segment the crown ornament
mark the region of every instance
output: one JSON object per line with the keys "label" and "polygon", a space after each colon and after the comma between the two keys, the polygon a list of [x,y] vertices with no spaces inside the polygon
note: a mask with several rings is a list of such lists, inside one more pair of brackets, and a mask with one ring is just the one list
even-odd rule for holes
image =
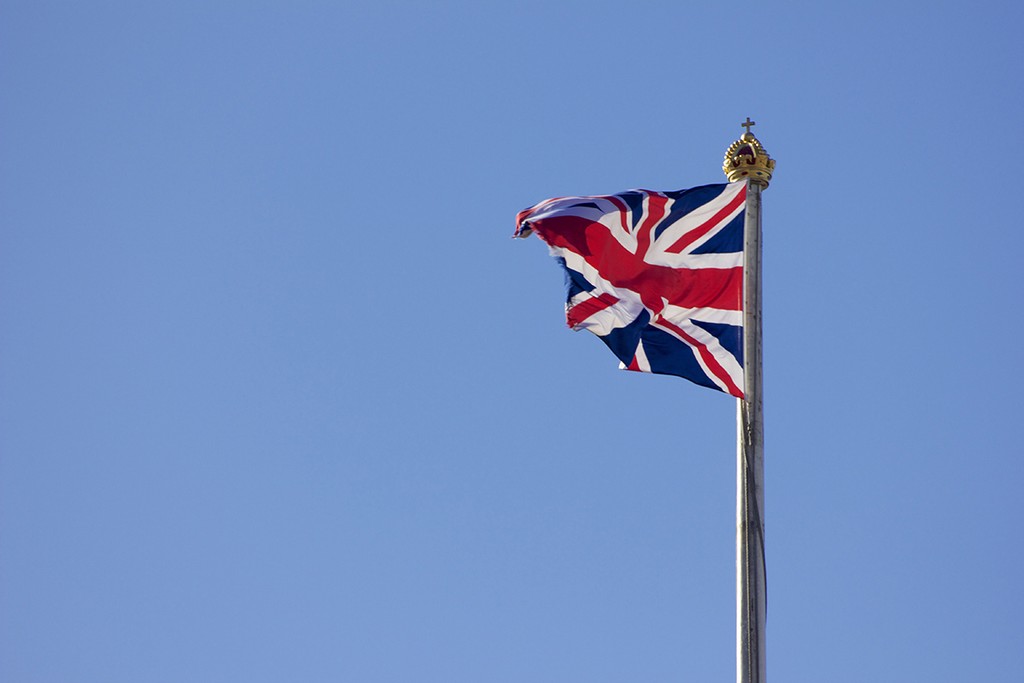
{"label": "crown ornament", "polygon": [[750,132],[750,128],[756,123],[747,117],[745,123],[739,124],[747,129],[737,140],[732,143],[726,152],[723,167],[723,171],[730,182],[747,179],[765,189],[769,185],[775,166],[775,162],[768,154],[759,140]]}

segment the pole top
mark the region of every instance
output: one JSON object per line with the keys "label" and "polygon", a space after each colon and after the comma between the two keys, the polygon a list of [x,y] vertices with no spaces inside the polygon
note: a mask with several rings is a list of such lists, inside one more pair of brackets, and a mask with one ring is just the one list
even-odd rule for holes
{"label": "pole top", "polygon": [[769,155],[761,143],[749,129],[757,123],[748,116],[741,126],[745,128],[745,132],[737,140],[732,143],[726,152],[723,167],[723,171],[730,182],[746,179],[765,188],[769,185],[775,166],[775,161]]}

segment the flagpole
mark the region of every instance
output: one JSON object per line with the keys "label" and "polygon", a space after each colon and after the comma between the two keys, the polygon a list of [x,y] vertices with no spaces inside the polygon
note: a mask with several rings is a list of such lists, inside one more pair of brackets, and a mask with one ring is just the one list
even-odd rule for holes
{"label": "flagpole", "polygon": [[736,539],[737,623],[737,683],[766,683],[765,631],[766,611],[766,590],[764,532],[764,490],[761,314],[761,191],[768,186],[775,164],[750,130],[755,123],[748,118],[742,125],[747,131],[727,150],[723,170],[731,182],[748,180],[744,230],[744,287],[743,298],[744,398],[737,401],[737,535]]}

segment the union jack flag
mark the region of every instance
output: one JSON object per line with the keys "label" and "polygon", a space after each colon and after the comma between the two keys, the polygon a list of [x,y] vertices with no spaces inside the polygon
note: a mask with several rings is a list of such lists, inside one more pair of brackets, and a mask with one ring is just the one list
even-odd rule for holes
{"label": "union jack flag", "polygon": [[515,236],[524,238],[535,232],[547,245],[566,273],[566,320],[572,330],[586,329],[600,337],[620,360],[623,369],[684,377],[693,382],[743,398],[743,266],[744,214],[747,185],[745,181],[664,192],[633,190],[613,195],[548,199],[518,214]]}

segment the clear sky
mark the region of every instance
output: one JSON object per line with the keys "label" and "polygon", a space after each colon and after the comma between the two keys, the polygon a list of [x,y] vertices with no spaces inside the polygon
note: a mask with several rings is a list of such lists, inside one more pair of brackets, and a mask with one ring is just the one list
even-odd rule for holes
{"label": "clear sky", "polygon": [[717,3],[661,2],[66,2],[7,0],[0,6],[0,681],[15,683],[346,682],[455,683],[725,681],[734,680],[735,400],[676,378],[625,374],[597,338],[564,328],[562,276],[540,240],[511,241],[516,212],[549,196],[721,183],[721,157],[747,115],[779,167],[764,200],[765,374],[769,680],[781,682],[1014,681],[1023,669],[1021,357],[1024,234],[1019,213],[1020,132],[1024,115],[1024,6],[1014,2]]}

